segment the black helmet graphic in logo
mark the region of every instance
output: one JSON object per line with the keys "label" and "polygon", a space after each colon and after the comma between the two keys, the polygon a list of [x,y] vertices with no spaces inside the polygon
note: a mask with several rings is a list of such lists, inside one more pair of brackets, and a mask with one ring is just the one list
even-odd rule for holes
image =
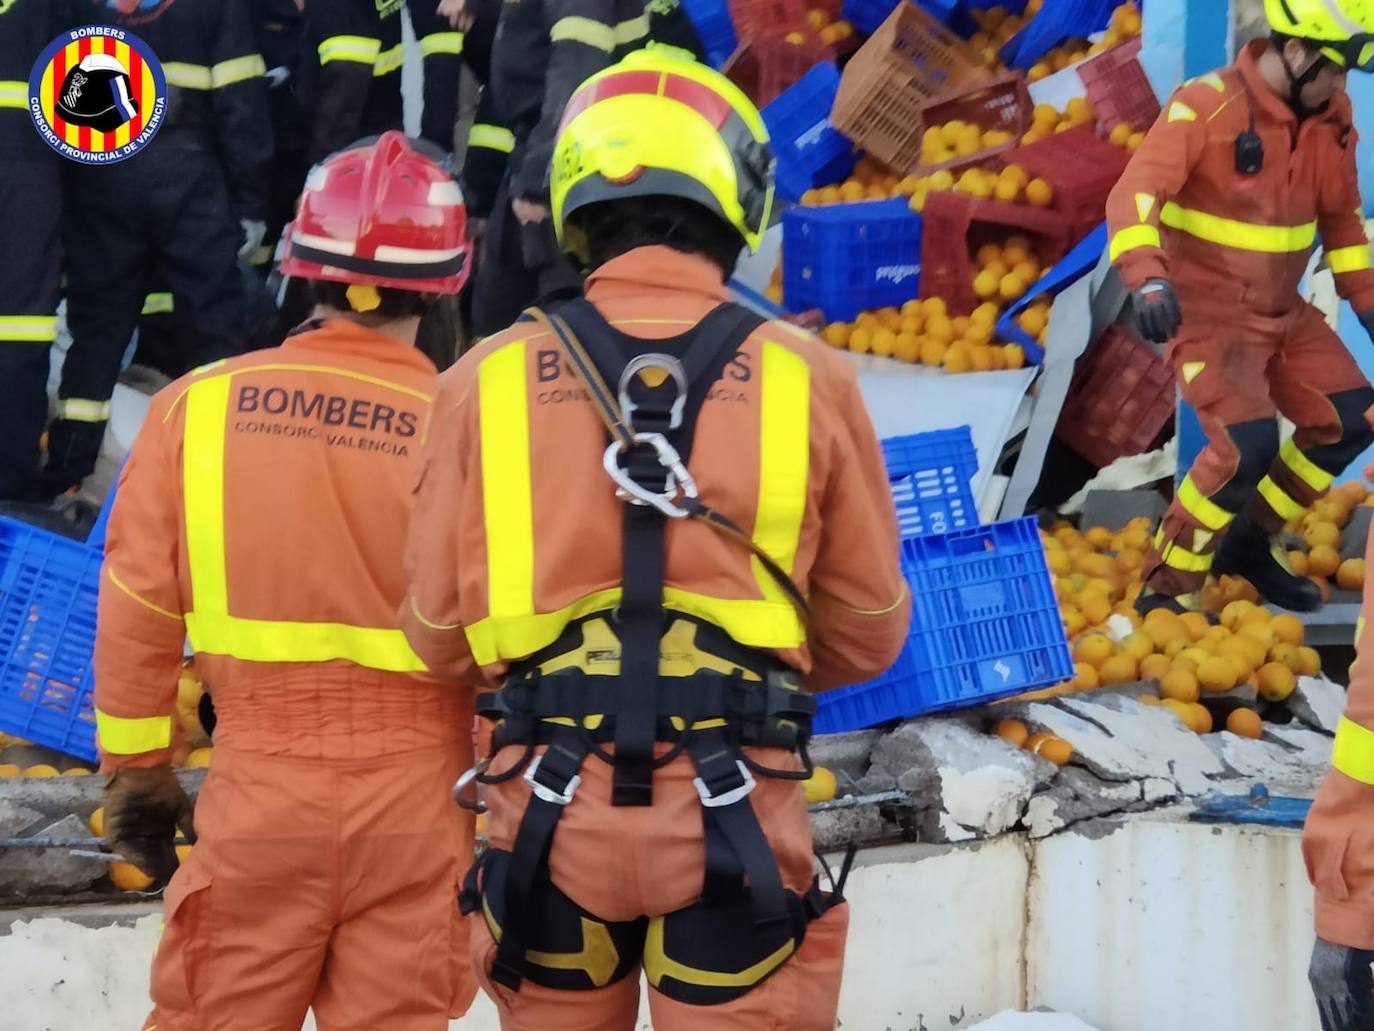
{"label": "black helmet graphic in logo", "polygon": [[69,124],[87,127],[100,132],[113,132],[138,115],[138,103],[133,99],[128,71],[119,60],[109,54],[90,54],[69,71],[63,82],[56,110]]}

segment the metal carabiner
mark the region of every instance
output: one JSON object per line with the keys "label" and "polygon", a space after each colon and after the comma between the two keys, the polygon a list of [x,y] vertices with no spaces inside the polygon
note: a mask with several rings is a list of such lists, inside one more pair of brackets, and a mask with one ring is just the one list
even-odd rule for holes
{"label": "metal carabiner", "polygon": [[651,368],[661,369],[674,380],[677,390],[677,395],[670,410],[669,430],[677,430],[682,424],[688,390],[688,385],[685,371],[678,359],[670,355],[659,353],[647,353],[635,357],[626,366],[621,375],[618,387],[618,395],[623,421],[634,431],[634,414],[639,408],[630,397],[629,390],[633,378],[643,370]]}
{"label": "metal carabiner", "polygon": [[488,759],[482,759],[459,777],[452,790],[452,797],[459,807],[479,814],[487,812],[487,808],[484,802],[477,798],[470,801],[465,796],[466,789],[480,776],[486,771],[490,764]]}
{"label": "metal carabiner", "polygon": [[665,490],[662,494],[650,491],[639,485],[619,463],[618,458],[627,449],[618,441],[611,442],[603,456],[603,465],[606,472],[617,485],[617,494],[624,500],[633,504],[653,506],[670,518],[679,519],[688,518],[692,512],[676,504],[678,497],[694,499],[698,496],[697,485],[683,462],[679,453],[663,435],[658,433],[636,433],[633,440],[638,444],[647,444],[653,447],[659,464],[670,473]]}

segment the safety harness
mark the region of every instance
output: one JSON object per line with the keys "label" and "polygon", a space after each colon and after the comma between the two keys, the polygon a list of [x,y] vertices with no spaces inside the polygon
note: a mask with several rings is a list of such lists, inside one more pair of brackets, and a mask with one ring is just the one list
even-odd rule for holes
{"label": "safety harness", "polygon": [[[535,308],[526,315],[554,334],[606,425],[610,440],[602,463],[624,505],[622,594],[617,610],[572,623],[555,643],[515,666],[501,691],[478,696],[478,714],[496,723],[490,755],[514,744],[525,750],[514,766],[498,776],[488,776],[482,763],[454,788],[458,796],[472,779],[491,785],[522,775],[533,793],[509,853],[488,849],[468,878],[461,902],[465,913],[481,906],[498,946],[491,977],[514,990],[524,978],[555,988],[597,988],[635,969],[641,950],[647,975],[660,991],[690,1003],[705,1004],[736,998],[779,968],[801,943],[807,923],[843,901],[844,872],[828,894],[815,882],[803,897],[784,889],[774,856],[749,799],[759,776],[801,780],[813,772],[806,750],[815,703],[792,670],[756,650],[743,648],[710,623],[664,610],[665,529],[669,520],[695,518],[748,547],[806,620],[807,600],[789,576],[732,521],[705,505],[687,468],[697,418],[707,395],[761,319],[742,307],[723,303],[682,337],[659,341],[660,352],[638,354],[645,342],[618,331],[581,297],[546,313]],[[704,821],[706,861],[700,904],[670,916],[611,925],[583,911],[550,883],[547,861],[558,821],[578,790],[583,764],[592,755],[612,765],[612,806],[651,806],[654,772],[686,752],[694,765]],[[670,638],[715,661],[684,676],[665,676],[662,661]],[[749,758],[744,748],[776,747],[799,753],[802,771],[764,768]],[[615,675],[598,674],[598,656],[618,651]],[[713,947],[709,955],[693,944],[708,939]],[[720,934],[733,942],[722,953]],[[656,743],[671,744],[656,758]]]}

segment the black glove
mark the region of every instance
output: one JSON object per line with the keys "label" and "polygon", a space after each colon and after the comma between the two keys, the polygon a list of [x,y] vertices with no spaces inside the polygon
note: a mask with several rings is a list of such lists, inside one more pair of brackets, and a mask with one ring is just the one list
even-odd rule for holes
{"label": "black glove", "polygon": [[1374,308],[1363,312],[1357,313],[1357,316],[1373,341],[1374,339]]}
{"label": "black glove", "polygon": [[1323,1031],[1374,1031],[1374,974],[1371,970],[1374,952],[1337,945],[1318,938],[1314,948],[1309,969],[1309,980],[1314,992]]}
{"label": "black glove", "polygon": [[1178,332],[1182,323],[1181,307],[1176,293],[1168,279],[1152,278],[1132,294],[1138,327],[1145,340],[1160,345],[1168,343]]}
{"label": "black glove", "polygon": [[160,881],[167,881],[178,868],[175,841],[179,828],[191,844],[195,842],[192,803],[178,782],[170,764],[149,768],[120,768],[107,776],[104,794],[106,844],[149,876]]}

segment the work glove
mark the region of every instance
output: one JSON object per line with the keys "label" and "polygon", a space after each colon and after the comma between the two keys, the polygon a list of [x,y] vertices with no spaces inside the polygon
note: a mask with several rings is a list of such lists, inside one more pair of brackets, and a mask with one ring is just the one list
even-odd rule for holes
{"label": "work glove", "polygon": [[178,828],[192,845],[195,841],[192,803],[177,780],[170,764],[147,768],[120,768],[107,775],[104,792],[105,838],[107,845],[149,876],[162,881],[169,879],[179,866],[175,846]]}
{"label": "work glove", "polygon": [[1168,280],[1161,278],[1151,278],[1132,294],[1138,327],[1145,340],[1158,345],[1167,344],[1178,332],[1182,323],[1181,307],[1176,292]]}
{"label": "work glove", "polygon": [[1374,973],[1370,970],[1374,959],[1374,951],[1357,949],[1334,944],[1318,938],[1313,951],[1309,969],[1309,980],[1314,992],[1323,1031],[1374,1031]]}
{"label": "work glove", "polygon": [[238,251],[237,257],[240,262],[250,262],[253,255],[262,243],[265,236],[266,226],[264,222],[255,220],[244,219],[239,222],[245,239]]}

